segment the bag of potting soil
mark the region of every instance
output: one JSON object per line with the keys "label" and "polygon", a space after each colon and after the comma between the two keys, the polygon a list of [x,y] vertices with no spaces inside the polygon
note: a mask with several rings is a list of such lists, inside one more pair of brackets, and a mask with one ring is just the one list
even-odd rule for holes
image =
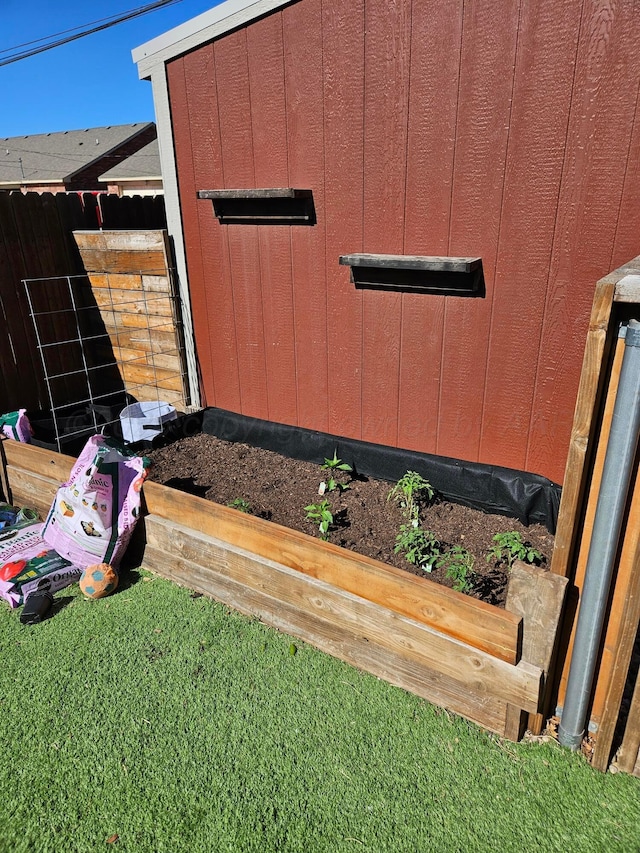
{"label": "bag of potting soil", "polygon": [[26,524],[20,524],[0,530],[0,596],[13,607],[19,607],[32,591],[45,590],[53,593],[79,580],[82,570],[59,555],[46,544],[42,538],[42,522]]}
{"label": "bag of potting soil", "polygon": [[147,459],[126,452],[115,442],[101,435],[94,435],[86,443],[72,470],[69,480],[59,488],[44,525],[43,538],[48,545],[72,563],[83,568],[96,563],[108,563],[116,570],[127,546],[140,513],[140,491],[146,475]]}
{"label": "bag of potting soil", "polygon": [[0,415],[0,428],[3,434],[12,439],[25,443],[31,443],[32,431],[30,423],[26,413],[26,409],[21,409],[16,411]]}

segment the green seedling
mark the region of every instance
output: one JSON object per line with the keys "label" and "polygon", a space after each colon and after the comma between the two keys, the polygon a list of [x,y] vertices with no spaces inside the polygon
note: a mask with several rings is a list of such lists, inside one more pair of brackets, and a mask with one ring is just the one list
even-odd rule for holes
{"label": "green seedling", "polygon": [[433,533],[420,527],[411,524],[401,525],[400,532],[397,536],[394,548],[395,553],[403,552],[407,561],[427,572],[431,572],[440,552],[438,541]]}
{"label": "green seedling", "polygon": [[505,562],[510,570],[515,560],[521,560],[529,564],[540,563],[544,556],[537,550],[533,548],[529,542],[523,541],[521,534],[516,531],[510,531],[493,535],[493,539],[497,544],[493,546],[486,556],[487,561]]}
{"label": "green seedling", "polygon": [[426,495],[427,500],[433,499],[435,491],[429,482],[418,473],[413,471],[407,471],[392,488],[388,494],[388,500],[392,499],[398,503],[404,516],[408,519],[413,527],[418,527],[419,505]]}
{"label": "green seedling", "polygon": [[452,585],[454,590],[464,593],[472,592],[473,586],[472,582],[474,559],[468,550],[459,545],[455,545],[447,551],[441,554],[437,559],[435,564],[437,569],[444,569],[446,577],[453,581]]}
{"label": "green seedling", "polygon": [[[335,449],[333,458],[325,458],[322,468],[334,472],[339,472],[352,473],[352,467],[337,457],[337,452]],[[321,483],[319,493],[323,495],[326,490],[330,492],[335,490],[344,491],[349,488],[349,484],[340,482],[332,473],[326,480]]]}
{"label": "green seedling", "polygon": [[323,469],[327,469],[343,471],[350,473],[353,471],[352,467],[337,457],[337,451],[334,450],[334,456],[330,459],[326,457],[322,466]]}
{"label": "green seedling", "polygon": [[329,529],[333,521],[333,516],[329,502],[325,499],[324,501],[311,504],[305,507],[306,514],[306,518],[318,524],[318,528],[322,539],[327,540]]}
{"label": "green seedling", "polygon": [[242,498],[238,497],[227,503],[227,506],[235,509],[242,512],[247,513],[251,513],[251,507],[248,501]]}

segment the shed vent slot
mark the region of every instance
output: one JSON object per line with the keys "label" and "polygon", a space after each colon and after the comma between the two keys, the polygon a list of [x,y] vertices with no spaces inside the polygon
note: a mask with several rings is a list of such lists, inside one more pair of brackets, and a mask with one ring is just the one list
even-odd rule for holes
{"label": "shed vent slot", "polygon": [[446,257],[370,254],[353,254],[339,257],[339,263],[351,267],[351,280],[357,288],[471,297],[485,297],[485,288],[481,257]]}
{"label": "shed vent slot", "polygon": [[281,188],[268,188],[264,189],[219,189],[198,191],[198,199],[212,199],[214,213],[221,224],[315,225],[316,221],[312,190],[306,189]]}

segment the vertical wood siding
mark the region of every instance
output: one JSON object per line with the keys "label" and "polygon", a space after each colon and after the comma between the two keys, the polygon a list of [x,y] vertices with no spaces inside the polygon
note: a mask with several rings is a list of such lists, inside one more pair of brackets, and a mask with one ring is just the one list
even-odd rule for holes
{"label": "vertical wood siding", "polygon": [[[639,19],[630,0],[509,1],[498,13],[492,0],[302,0],[169,63],[168,74],[197,348],[206,403],[276,421],[418,450],[526,470],[562,481],[594,282],[640,252],[640,117],[636,118],[640,78]],[[487,296],[481,300],[354,289],[339,254],[370,253],[482,256]],[[198,189],[280,187],[312,188],[317,216],[316,226],[219,225],[209,201],[196,199]]]}

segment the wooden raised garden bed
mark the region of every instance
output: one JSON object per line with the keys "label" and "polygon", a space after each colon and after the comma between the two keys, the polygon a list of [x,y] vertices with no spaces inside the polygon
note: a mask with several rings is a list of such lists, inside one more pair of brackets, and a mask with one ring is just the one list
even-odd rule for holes
{"label": "wooden raised garden bed", "polygon": [[[145,515],[136,538],[144,545],[143,565],[158,574],[210,596],[368,672],[461,715],[498,734],[517,740],[523,733],[527,714],[539,712],[544,679],[557,631],[566,579],[520,565],[513,570],[507,604],[504,610],[310,536],[149,481],[144,486]],[[73,458],[9,440],[3,443],[3,490],[11,500],[47,512],[58,485],[67,479]]]}

